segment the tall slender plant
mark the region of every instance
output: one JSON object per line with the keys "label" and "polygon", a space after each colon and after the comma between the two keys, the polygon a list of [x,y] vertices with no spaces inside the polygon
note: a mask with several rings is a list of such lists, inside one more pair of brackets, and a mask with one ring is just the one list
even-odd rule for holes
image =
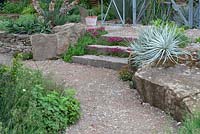
{"label": "tall slender plant", "polygon": [[43,17],[44,18],[48,20],[49,19],[50,19],[51,25],[54,26],[55,26],[54,21],[55,23],[54,17],[55,19],[55,15],[57,15],[61,18],[66,15],[69,11],[73,9],[75,5],[79,4],[80,0],[73,0],[71,3],[70,0],[64,0],[62,4],[58,7],[59,9],[56,8],[57,1],[55,0],[51,0],[51,1],[48,6],[48,11],[45,11],[45,10],[41,8],[39,0],[32,0],[32,4],[34,8],[38,14],[38,15]]}

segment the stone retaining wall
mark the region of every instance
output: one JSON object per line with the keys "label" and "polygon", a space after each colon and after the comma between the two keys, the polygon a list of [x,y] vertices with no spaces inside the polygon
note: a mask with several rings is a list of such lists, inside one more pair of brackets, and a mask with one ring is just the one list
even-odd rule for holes
{"label": "stone retaining wall", "polygon": [[192,113],[200,109],[200,69],[196,68],[190,68],[186,66],[182,65],[179,65],[175,67],[165,68],[148,68],[150,67],[139,69],[135,74],[135,75],[134,79],[136,83],[136,88],[140,95],[143,101],[161,109],[167,113],[171,114],[177,121],[183,120],[183,117],[188,113]]}
{"label": "stone retaining wall", "polygon": [[18,53],[30,53],[32,50],[32,48],[30,40],[30,36],[28,35],[24,35],[10,34],[2,32],[0,32],[0,53],[3,54],[8,54],[12,55]]}

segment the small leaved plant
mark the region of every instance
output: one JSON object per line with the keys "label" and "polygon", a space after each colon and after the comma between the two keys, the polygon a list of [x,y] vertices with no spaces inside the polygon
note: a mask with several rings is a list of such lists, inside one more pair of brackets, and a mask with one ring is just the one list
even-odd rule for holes
{"label": "small leaved plant", "polygon": [[140,66],[148,65],[159,66],[171,66],[177,63],[178,63],[179,57],[179,56],[187,54],[187,52],[185,52],[181,49],[179,45],[185,43],[186,41],[182,39],[183,33],[177,33],[177,27],[175,26],[171,27],[173,26],[164,25],[166,26],[161,26],[157,27],[153,26],[146,29],[140,33],[138,40],[132,43],[131,42],[132,53],[133,56],[130,57],[130,61],[133,65]]}

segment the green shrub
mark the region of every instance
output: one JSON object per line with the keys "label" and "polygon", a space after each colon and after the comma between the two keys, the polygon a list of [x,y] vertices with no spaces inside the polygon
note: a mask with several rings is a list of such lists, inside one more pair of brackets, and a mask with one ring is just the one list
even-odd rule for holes
{"label": "green shrub", "polygon": [[23,10],[24,6],[23,8],[24,5],[22,3],[18,3],[6,2],[3,6],[2,11],[0,12],[4,13],[8,13],[6,14],[13,13],[19,13],[20,14]]}
{"label": "green shrub", "polygon": [[154,26],[159,27],[163,27],[163,29],[166,25],[170,27],[168,28],[172,28],[176,27],[176,33],[178,37],[179,35],[180,40],[184,41],[180,44],[179,43],[179,47],[183,48],[187,46],[188,45],[190,41],[188,37],[184,34],[182,33],[185,33],[185,27],[181,26],[182,27],[178,27],[175,22],[171,21],[164,21],[160,19],[156,19],[158,20],[155,20],[151,22]]}
{"label": "green shrub", "polygon": [[200,37],[198,38],[196,38],[195,43],[200,43]]}
{"label": "green shrub", "polygon": [[7,31],[7,27],[10,23],[10,20],[0,20],[0,30]]}
{"label": "green shrub", "polygon": [[152,65],[176,64],[178,61],[180,55],[187,54],[181,50],[179,47],[180,44],[185,43],[181,38],[183,33],[177,33],[177,27],[171,27],[167,25],[158,27],[151,27],[146,29],[140,33],[138,40],[131,44],[132,49],[134,54],[131,58],[130,60],[134,65],[138,66],[147,65],[151,64]]}
{"label": "green shrub", "polygon": [[64,61],[69,62],[71,62],[72,58],[72,56],[76,56],[74,55],[78,56],[83,55],[86,53],[85,47],[88,45],[94,44],[96,42],[96,38],[95,38],[88,34],[85,35],[79,39],[77,43],[72,45],[70,45],[70,46],[66,53],[64,53],[62,57]]}
{"label": "green shrub", "polygon": [[28,5],[27,7],[24,7],[22,12],[20,13],[23,14],[32,14],[36,13],[36,12],[32,5]]}
{"label": "green shrub", "polygon": [[199,134],[200,130],[200,112],[198,112],[193,115],[188,115],[185,119],[182,125],[179,130],[179,134]]}
{"label": "green shrub", "polygon": [[123,67],[121,70],[120,68],[119,74],[119,78],[124,81],[132,81],[132,78],[134,74],[133,73],[130,69],[129,66],[127,66]]}
{"label": "green shrub", "polygon": [[74,97],[75,93],[74,90],[68,89],[66,90],[62,89],[50,80],[44,78],[39,71],[34,71],[26,68],[22,66],[22,64],[15,59],[11,68],[3,66],[0,66],[0,133],[4,133],[9,134],[13,133],[20,134],[54,134],[61,133],[67,126],[75,123],[79,119],[80,115],[80,104]]}
{"label": "green shrub", "polygon": [[26,34],[43,33],[49,33],[53,32],[51,30],[50,23],[42,22],[37,19],[36,16],[32,15],[21,15],[17,20],[13,21],[12,21],[7,25],[7,29],[9,33],[22,34]]}

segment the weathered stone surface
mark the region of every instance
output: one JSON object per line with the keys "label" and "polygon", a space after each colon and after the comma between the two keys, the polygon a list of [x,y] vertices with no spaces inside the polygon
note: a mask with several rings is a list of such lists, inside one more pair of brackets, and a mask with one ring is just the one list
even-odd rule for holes
{"label": "weathered stone surface", "polygon": [[4,54],[0,54],[0,65],[11,65],[12,61],[12,56],[10,55]]}
{"label": "weathered stone surface", "polygon": [[[0,53],[14,55],[12,54],[21,53],[32,53],[32,45],[34,45],[34,51],[33,49],[35,60],[42,60],[51,58],[55,58],[58,55],[60,55],[65,52],[68,48],[70,44],[75,44],[80,36],[84,34],[85,32],[85,25],[77,23],[69,23],[62,26],[57,26],[53,28],[54,34],[47,35],[46,34],[44,38],[44,34],[38,35],[40,34],[34,35],[25,35],[9,34],[2,31],[0,31]],[[47,48],[50,50],[51,49],[52,49],[50,52],[49,50],[49,55],[47,52],[43,53],[43,49],[47,50]],[[56,46],[56,54],[55,56],[54,52],[53,47],[55,49]],[[52,47],[50,48],[48,48],[50,45]],[[39,49],[41,53],[40,55],[39,53]],[[41,57],[41,58],[38,57],[42,56]],[[40,48],[35,48],[38,47]]]}
{"label": "weathered stone surface", "polygon": [[128,59],[126,58],[111,57],[109,56],[101,56],[89,55],[86,55],[82,56],[73,56],[72,60],[73,60],[74,63],[77,63],[87,65],[98,67],[100,67],[112,69],[117,70],[128,64]]}
{"label": "weathered stone surface", "polygon": [[122,56],[126,56],[128,57],[130,53],[130,49],[129,47],[117,46],[113,46],[97,45],[88,45],[86,49],[90,52],[88,53],[92,52],[90,53],[105,54],[115,55]]}
{"label": "weathered stone surface", "polygon": [[84,34],[85,32],[85,25],[81,24],[77,23],[79,24],[73,23],[68,23],[62,26],[58,26],[54,27],[53,31],[54,31],[57,37],[58,42],[57,47],[57,55],[60,55],[65,52],[68,48],[70,44],[73,44],[77,42],[78,38]]}
{"label": "weathered stone surface", "polygon": [[200,108],[200,69],[197,68],[191,69],[183,65],[177,65],[179,66],[168,68],[143,68],[138,70],[135,74],[134,81],[135,79],[136,83],[137,89],[142,98],[144,102],[150,103],[150,104],[163,110],[167,113],[169,113],[177,120],[182,120],[184,116],[187,112],[191,113]]}
{"label": "weathered stone surface", "polygon": [[56,57],[57,45],[57,38],[55,34],[36,34],[32,36],[31,37],[31,42],[33,49],[33,59],[36,60],[44,60],[51,59]]}
{"label": "weathered stone surface", "polygon": [[4,54],[8,54],[12,55],[16,53],[30,53],[32,50],[32,48],[30,40],[30,36],[29,35],[25,35],[9,34],[4,32],[0,32],[0,53]]}
{"label": "weathered stone surface", "polygon": [[185,32],[188,37],[194,41],[198,38],[200,37],[200,29],[187,29]]}

